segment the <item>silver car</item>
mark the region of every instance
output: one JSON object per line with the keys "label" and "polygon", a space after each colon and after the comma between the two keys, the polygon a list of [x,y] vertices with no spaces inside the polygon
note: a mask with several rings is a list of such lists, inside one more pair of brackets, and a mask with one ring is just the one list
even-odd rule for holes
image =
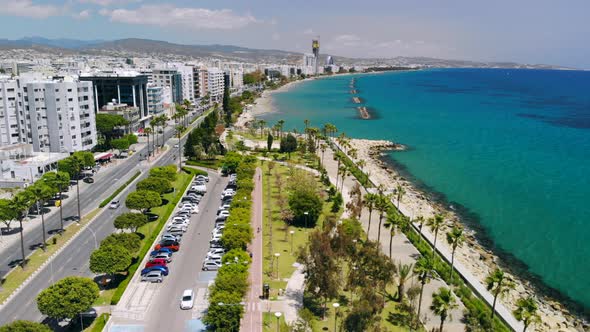
{"label": "silver car", "polygon": [[205,271],[214,271],[218,270],[221,266],[221,262],[220,261],[206,260],[203,263],[202,270]]}
{"label": "silver car", "polygon": [[152,271],[151,271],[141,277],[141,281],[152,282],[156,282],[161,283],[163,280],[163,275],[162,271],[156,270]]}

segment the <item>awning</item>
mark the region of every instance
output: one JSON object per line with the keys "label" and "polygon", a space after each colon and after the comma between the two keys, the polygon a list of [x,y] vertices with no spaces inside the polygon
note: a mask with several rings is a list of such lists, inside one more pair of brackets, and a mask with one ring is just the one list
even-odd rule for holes
{"label": "awning", "polygon": [[112,153],[105,153],[95,156],[95,161],[102,160],[110,159],[113,155]]}

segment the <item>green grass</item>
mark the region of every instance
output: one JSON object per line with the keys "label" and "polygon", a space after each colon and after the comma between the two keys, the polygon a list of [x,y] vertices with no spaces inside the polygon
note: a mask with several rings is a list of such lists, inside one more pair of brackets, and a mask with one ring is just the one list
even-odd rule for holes
{"label": "green grass", "polygon": [[132,182],[142,173],[138,170],[132,177],[121,186],[112,194],[107,198],[104,200],[99,204],[99,208],[101,208],[107,205],[108,204],[121,192]]}
{"label": "green grass", "polygon": [[186,161],[186,165],[203,167],[215,170],[219,169],[221,167],[222,161],[221,159],[215,159],[211,160],[198,160],[200,161],[190,160]]}
{"label": "green grass", "polygon": [[[291,276],[296,268],[292,266],[296,261],[296,257],[299,247],[305,245],[308,237],[308,233],[312,231],[312,228],[307,229],[303,227],[287,226],[280,218],[280,209],[278,205],[278,191],[275,180],[277,174],[281,174],[283,181],[283,195],[286,195],[286,189],[288,178],[290,172],[288,167],[276,164],[272,171],[272,175],[268,176],[268,162],[264,162],[262,166],[263,174],[262,180],[263,182],[263,212],[264,216],[263,223],[263,253],[264,257],[263,268],[263,279],[264,283],[269,283],[271,288],[270,297],[273,298],[278,295],[278,290],[286,288],[287,282],[282,280]],[[330,214],[331,203],[326,203],[323,208],[323,212],[319,217],[317,225],[321,226],[326,216]],[[272,208],[272,252],[269,252],[270,239],[269,216],[268,209],[269,203]],[[278,269],[280,280],[277,279],[277,269],[275,253],[279,253],[278,265]],[[268,191],[270,178],[271,197],[269,201]],[[292,240],[293,253],[291,253],[291,242]],[[318,181],[318,185],[323,188],[323,185]],[[295,231],[291,238],[290,231]],[[271,272],[271,264],[273,268]]]}
{"label": "green grass", "polygon": [[106,297],[111,294],[107,292],[100,302],[109,302],[113,305],[117,304],[124,292],[132,276],[139,267],[142,259],[151,249],[152,244],[172,213],[176,204],[180,199],[185,190],[190,183],[193,177],[197,174],[202,174],[202,171],[187,168],[183,168],[183,171],[179,173],[177,179],[173,182],[174,192],[168,193],[163,195],[164,199],[168,200],[168,204],[154,208],[151,211],[159,216],[158,220],[149,223],[139,228],[138,232],[144,235],[142,242],[141,249],[135,259],[133,264],[128,268],[127,272],[124,276],[125,278],[119,283],[110,300]]}
{"label": "green grass", "polygon": [[103,313],[93,321],[93,323],[88,327],[84,329],[84,331],[89,332],[101,332],[104,328],[106,324],[108,321],[110,315],[107,313]]}
{"label": "green grass", "polygon": [[[46,251],[39,249],[35,250],[28,258],[28,263],[24,268],[18,267],[12,270],[4,279],[0,293],[0,303],[3,303],[8,297],[11,294],[51,256],[56,252],[86,224],[100,212],[100,209],[95,209],[84,216],[79,224],[77,223],[73,223],[67,227],[65,229],[61,236],[60,235],[56,235],[50,238],[46,247]],[[52,243],[55,238],[56,244]]]}
{"label": "green grass", "polygon": [[[274,312],[263,312],[263,332],[276,332],[277,330],[277,319]],[[279,324],[280,332],[286,332],[290,331],[285,321],[284,316],[279,317]]]}

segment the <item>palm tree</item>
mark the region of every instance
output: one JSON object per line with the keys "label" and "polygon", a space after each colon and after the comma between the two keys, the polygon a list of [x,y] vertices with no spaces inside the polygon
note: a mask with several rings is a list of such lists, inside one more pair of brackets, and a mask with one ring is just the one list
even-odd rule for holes
{"label": "palm tree", "polygon": [[310,124],[310,120],[306,119],[304,119],[304,123],[305,127],[304,132],[308,137],[306,138],[309,138],[308,128]]}
{"label": "palm tree", "polygon": [[430,308],[436,315],[440,316],[440,325],[439,332],[443,331],[444,322],[448,316],[450,319],[449,311],[453,309],[457,308],[456,300],[451,291],[447,288],[441,287],[437,292],[433,294],[432,304],[431,304]]}
{"label": "palm tree", "polygon": [[282,132],[284,127],[285,121],[285,120],[280,119],[282,120],[277,121],[277,126],[279,130],[279,138],[282,139]]}
{"label": "palm tree", "polygon": [[398,275],[398,298],[399,302],[402,302],[404,296],[405,282],[411,278],[413,274],[413,270],[414,266],[413,264],[403,264],[399,262],[397,267]]}
{"label": "palm tree", "polygon": [[147,154],[148,160],[150,155],[150,134],[154,133],[151,127],[147,127],[145,128],[144,129],[144,133],[146,134],[148,143],[147,146],[148,149]]}
{"label": "palm tree", "polygon": [[386,223],[385,221],[384,227],[389,229],[390,236],[389,247],[389,256],[391,259],[392,255],[392,244],[393,238],[395,235],[395,230],[400,218],[400,215],[393,209],[389,209],[387,214]]}
{"label": "palm tree", "polygon": [[166,125],[167,125],[168,117],[164,114],[163,114],[159,116],[159,118],[158,123],[161,128],[162,132],[162,146],[164,143],[165,137],[164,137]]}
{"label": "palm tree", "polygon": [[427,224],[434,233],[434,240],[433,244],[434,248],[433,250],[436,251],[436,248],[437,236],[440,229],[444,224],[444,219],[443,215],[439,214],[438,214],[433,218],[429,218],[427,222]]}
{"label": "palm tree", "polygon": [[42,181],[37,181],[34,185],[27,188],[31,193],[35,201],[36,205],[37,213],[41,213],[42,229],[42,247],[43,251],[46,251],[46,236],[44,214],[44,205],[47,199],[51,198],[56,193],[52,187]]}
{"label": "palm tree", "polygon": [[323,144],[320,144],[321,156],[321,163],[323,167],[324,164],[324,153],[327,148],[327,145],[325,143],[321,143]]}
{"label": "palm tree", "polygon": [[266,121],[261,119],[262,120],[258,120],[258,125],[260,129],[260,134],[262,138],[263,135],[263,131],[265,124],[266,126]]}
{"label": "palm tree", "polygon": [[388,211],[391,205],[389,201],[389,197],[385,195],[379,193],[375,208],[379,211],[379,216],[378,235],[377,242],[381,241],[380,240],[380,235],[382,222],[384,214]]}
{"label": "palm tree", "polygon": [[419,301],[417,315],[419,323],[420,320],[420,316],[423,294],[424,286],[429,283],[433,275],[434,268],[434,264],[432,256],[428,255],[420,257],[416,262],[413,272],[416,274],[421,285],[420,290]]}
{"label": "palm tree", "polygon": [[404,187],[399,184],[398,183],[396,190],[397,206],[399,210],[400,202],[406,192],[404,188]]}
{"label": "palm tree", "polygon": [[453,282],[454,259],[456,248],[462,245],[465,239],[464,233],[463,232],[463,228],[459,226],[454,226],[450,232],[446,234],[447,238],[447,243],[451,246],[452,250],[451,265],[450,280],[450,284],[454,283]]}
{"label": "palm tree", "polygon": [[58,170],[55,172],[49,172],[44,174],[42,178],[45,183],[46,183],[55,190],[59,193],[59,199],[60,205],[59,203],[60,219],[60,227],[59,234],[61,235],[64,228],[63,221],[63,210],[62,212],[63,204],[63,200],[62,196],[64,187],[68,187],[70,183],[70,177],[67,172],[63,172]]}
{"label": "palm tree", "polygon": [[531,324],[540,322],[540,317],[538,313],[538,306],[535,300],[531,296],[526,298],[519,298],[516,303],[517,308],[513,312],[513,314],[518,321],[522,321],[524,326],[523,332],[526,332],[527,329]]}
{"label": "palm tree", "polygon": [[182,154],[181,137],[184,127],[181,125],[177,125],[175,128],[176,133],[178,140],[178,154],[179,152],[178,159],[178,164],[179,170],[182,170],[181,159],[182,161]]}
{"label": "palm tree", "polygon": [[338,184],[340,172],[339,173],[340,168],[341,158],[339,154],[338,153],[334,153],[333,156],[333,160],[336,161],[337,161],[337,175],[336,182],[335,186],[338,187]]}
{"label": "palm tree", "polygon": [[26,259],[24,247],[24,238],[22,222],[27,215],[30,208],[34,204],[34,199],[30,192],[25,191],[21,191],[14,196],[10,202],[11,209],[17,213],[17,219],[19,222],[20,231],[21,253],[22,257],[21,266],[24,266],[26,261],[24,260]]}
{"label": "palm tree", "polygon": [[422,236],[422,228],[424,224],[425,220],[423,216],[420,216],[416,218],[416,221],[419,225],[419,231],[421,238]]}
{"label": "palm tree", "polygon": [[340,170],[341,174],[341,185],[340,192],[344,191],[343,190],[343,188],[344,182],[346,177],[350,175],[350,174],[348,170],[345,166],[342,166]]}
{"label": "palm tree", "polygon": [[371,221],[372,212],[375,207],[377,199],[377,195],[373,193],[368,193],[364,195],[364,197],[363,204],[367,207],[369,211],[369,215],[367,233],[367,237],[369,236]]}
{"label": "palm tree", "polygon": [[489,274],[485,279],[486,287],[494,296],[494,298],[491,315],[491,319],[493,320],[495,312],[495,309],[497,298],[502,296],[507,293],[510,289],[514,288],[514,283],[510,279],[503,271],[497,268]]}

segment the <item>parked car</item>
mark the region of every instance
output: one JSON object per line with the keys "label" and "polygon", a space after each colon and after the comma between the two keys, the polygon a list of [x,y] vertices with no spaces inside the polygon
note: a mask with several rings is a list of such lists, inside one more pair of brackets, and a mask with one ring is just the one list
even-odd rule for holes
{"label": "parked car", "polygon": [[91,184],[94,183],[94,179],[91,177],[87,177],[83,179],[83,182]]}
{"label": "parked car", "polygon": [[208,253],[205,259],[208,260],[217,261],[221,261],[223,254],[214,254]]}
{"label": "parked car", "polygon": [[204,175],[197,175],[196,178],[198,180],[203,180],[207,182],[209,182],[209,177]]}
{"label": "parked car", "polygon": [[202,269],[204,271],[214,271],[218,270],[221,266],[221,262],[220,261],[216,261],[206,260],[203,262]]}
{"label": "parked car", "polygon": [[222,235],[220,234],[214,234],[211,239],[210,241],[213,242],[217,242],[221,240]]}
{"label": "parked car", "polygon": [[210,249],[223,249],[223,247],[220,241],[212,241],[214,242],[210,242]]}
{"label": "parked car", "polygon": [[168,223],[167,230],[169,231],[173,229],[179,229],[183,231],[184,232],[186,232],[188,225],[189,224],[183,221],[175,221],[169,224]]}
{"label": "parked car", "polygon": [[200,181],[202,180],[197,180],[193,182],[193,185],[206,185],[206,182],[204,180]]}
{"label": "parked car", "polygon": [[180,308],[184,310],[188,309],[192,309],[194,305],[194,293],[192,289],[188,289],[184,290],[180,300]]}
{"label": "parked car", "polygon": [[217,216],[220,217],[224,216],[227,217],[230,215],[230,212],[226,210],[220,210],[219,212],[218,210]]}
{"label": "parked car", "polygon": [[152,271],[144,275],[142,275],[141,280],[141,281],[152,282],[156,282],[160,283],[163,282],[163,272],[161,271],[155,270],[157,271]]}
{"label": "parked car", "polygon": [[183,204],[181,208],[181,211],[186,209],[190,209],[191,213],[193,214],[197,214],[199,211],[199,209],[197,205],[189,204]]}
{"label": "parked car", "polygon": [[210,249],[207,254],[225,254],[226,252],[226,250],[222,248],[210,248]]}
{"label": "parked car", "polygon": [[215,220],[215,222],[216,224],[220,222],[224,222],[226,221],[228,216],[226,215],[220,215],[222,216],[217,216]]}
{"label": "parked car", "polygon": [[179,250],[180,246],[178,242],[176,241],[164,240],[166,241],[162,241],[156,245],[154,249],[157,250],[158,250],[161,248],[168,248],[175,252]]}
{"label": "parked car", "polygon": [[230,204],[222,204],[218,209],[218,213],[223,210],[229,210],[230,206]]}
{"label": "parked car", "polygon": [[161,240],[163,241],[167,240],[170,241],[175,241],[180,242],[182,238],[182,236],[179,236],[179,235],[166,232],[163,235],[162,233]]}
{"label": "parked car", "polygon": [[150,256],[154,256],[160,253],[169,253],[171,256],[173,253],[174,252],[170,249],[168,248],[162,248],[158,250],[153,250],[150,254]]}
{"label": "parked car", "polygon": [[110,203],[109,208],[110,209],[117,209],[120,205],[120,201],[118,200],[114,200]]}
{"label": "parked car", "polygon": [[197,191],[195,192],[206,193],[207,191],[207,189],[205,185],[194,185],[196,186],[192,186],[191,189],[192,190]]}
{"label": "parked car", "polygon": [[168,263],[172,261],[172,255],[169,253],[162,252],[160,253],[159,253],[154,256],[151,257],[154,259],[162,259],[166,261]]}
{"label": "parked car", "polygon": [[157,265],[155,266],[153,266],[145,268],[141,270],[140,274],[143,275],[147,274],[153,271],[161,271],[164,276],[167,276],[169,272],[169,270],[167,266],[163,266]]}
{"label": "parked car", "polygon": [[160,258],[152,258],[146,263],[145,268],[148,268],[154,266],[167,266],[167,262],[166,259]]}

